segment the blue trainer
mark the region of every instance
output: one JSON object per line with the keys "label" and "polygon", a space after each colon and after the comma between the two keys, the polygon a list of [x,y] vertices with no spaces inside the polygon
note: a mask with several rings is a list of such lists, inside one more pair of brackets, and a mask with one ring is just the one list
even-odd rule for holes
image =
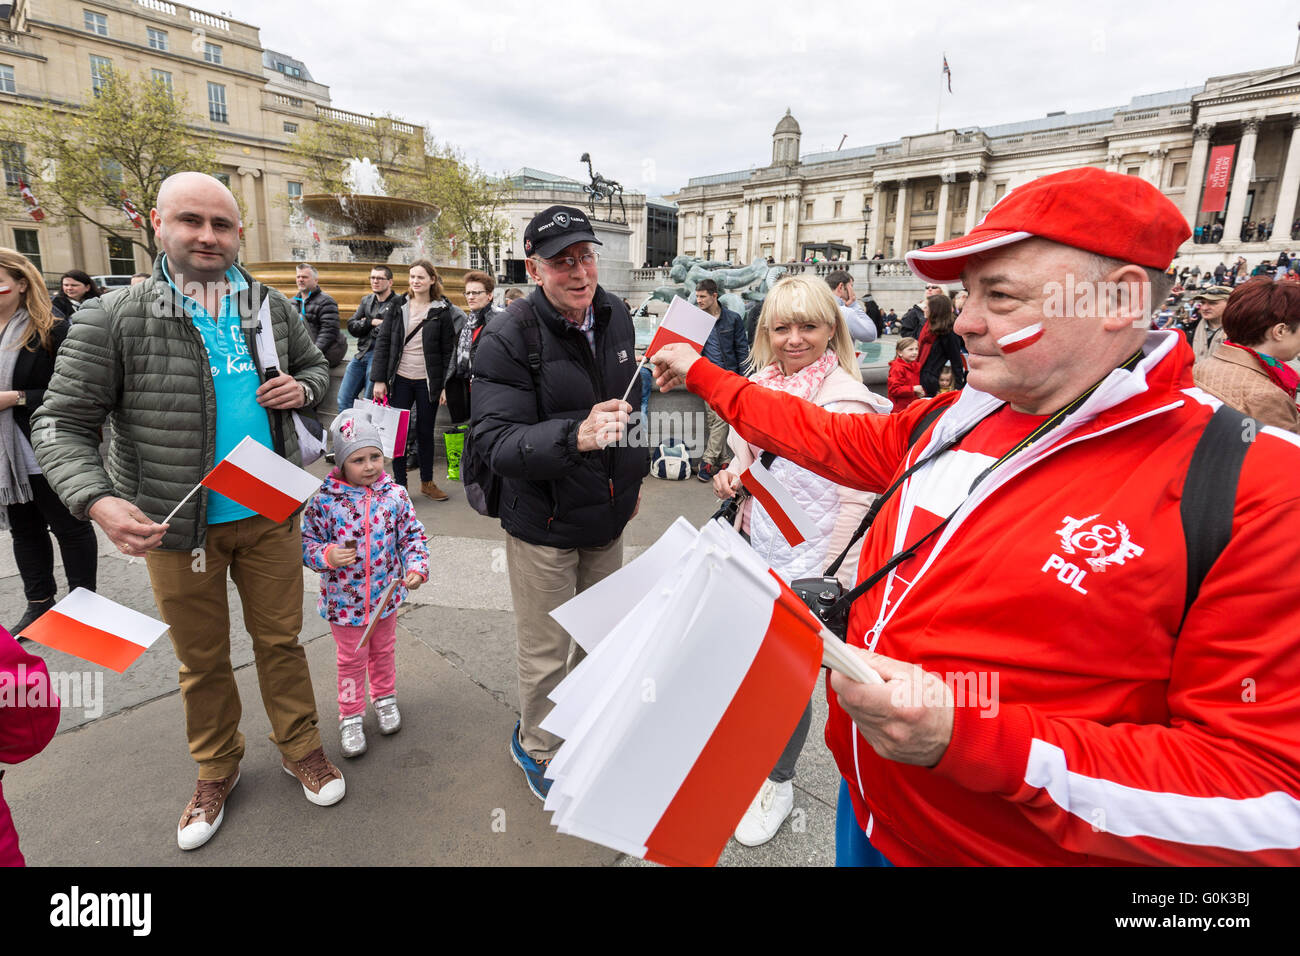
{"label": "blue trainer", "polygon": [[531,757],[523,748],[519,740],[520,723],[518,720],[512,732],[511,747],[511,755],[513,760],[524,772],[529,787],[539,799],[545,800],[552,781],[544,777],[545,772],[551,760],[538,761]]}

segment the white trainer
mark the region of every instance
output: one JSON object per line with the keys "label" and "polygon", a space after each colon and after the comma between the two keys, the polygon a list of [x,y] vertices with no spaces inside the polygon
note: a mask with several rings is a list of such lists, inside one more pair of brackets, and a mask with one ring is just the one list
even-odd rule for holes
{"label": "white trainer", "polygon": [[390,695],[375,700],[374,704],[381,734],[388,735],[398,732],[401,728],[401,716],[397,704],[395,696]]}
{"label": "white trainer", "polygon": [[754,847],[764,844],[773,838],[786,818],[791,814],[793,807],[793,782],[776,783],[766,779],[737,827],[734,835],[737,842],[745,846]]}
{"label": "white trainer", "polygon": [[367,744],[364,732],[362,714],[344,718],[340,723],[341,749],[345,758],[355,757],[365,753],[367,749]]}

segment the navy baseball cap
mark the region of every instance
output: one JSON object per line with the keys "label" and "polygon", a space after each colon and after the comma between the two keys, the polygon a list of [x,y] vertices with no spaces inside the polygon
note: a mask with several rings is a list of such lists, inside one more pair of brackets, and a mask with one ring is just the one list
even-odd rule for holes
{"label": "navy baseball cap", "polygon": [[556,204],[540,212],[531,220],[524,233],[524,249],[527,256],[536,255],[547,259],[576,242],[590,242],[603,245],[596,237],[586,214],[576,208]]}

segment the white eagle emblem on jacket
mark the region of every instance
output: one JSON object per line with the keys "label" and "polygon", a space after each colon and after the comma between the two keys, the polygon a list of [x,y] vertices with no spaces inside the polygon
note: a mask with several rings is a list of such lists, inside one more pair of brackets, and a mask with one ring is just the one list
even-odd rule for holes
{"label": "white eagle emblem on jacket", "polygon": [[1067,554],[1081,553],[1087,555],[1087,563],[1092,570],[1103,573],[1110,564],[1124,564],[1127,558],[1141,556],[1145,549],[1131,541],[1128,527],[1121,521],[1116,521],[1114,527],[1099,523],[1084,527],[1099,517],[1099,513],[1078,520],[1067,515],[1063,520],[1063,526],[1057,533],[1061,540],[1062,551]]}

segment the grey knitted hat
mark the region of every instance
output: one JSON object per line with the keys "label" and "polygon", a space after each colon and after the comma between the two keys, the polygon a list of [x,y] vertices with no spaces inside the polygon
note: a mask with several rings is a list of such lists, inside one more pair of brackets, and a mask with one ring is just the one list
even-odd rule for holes
{"label": "grey knitted hat", "polygon": [[355,452],[361,448],[374,447],[383,450],[382,440],[378,429],[367,413],[363,411],[348,410],[339,414],[335,419],[331,427],[331,433],[335,460],[339,467]]}

